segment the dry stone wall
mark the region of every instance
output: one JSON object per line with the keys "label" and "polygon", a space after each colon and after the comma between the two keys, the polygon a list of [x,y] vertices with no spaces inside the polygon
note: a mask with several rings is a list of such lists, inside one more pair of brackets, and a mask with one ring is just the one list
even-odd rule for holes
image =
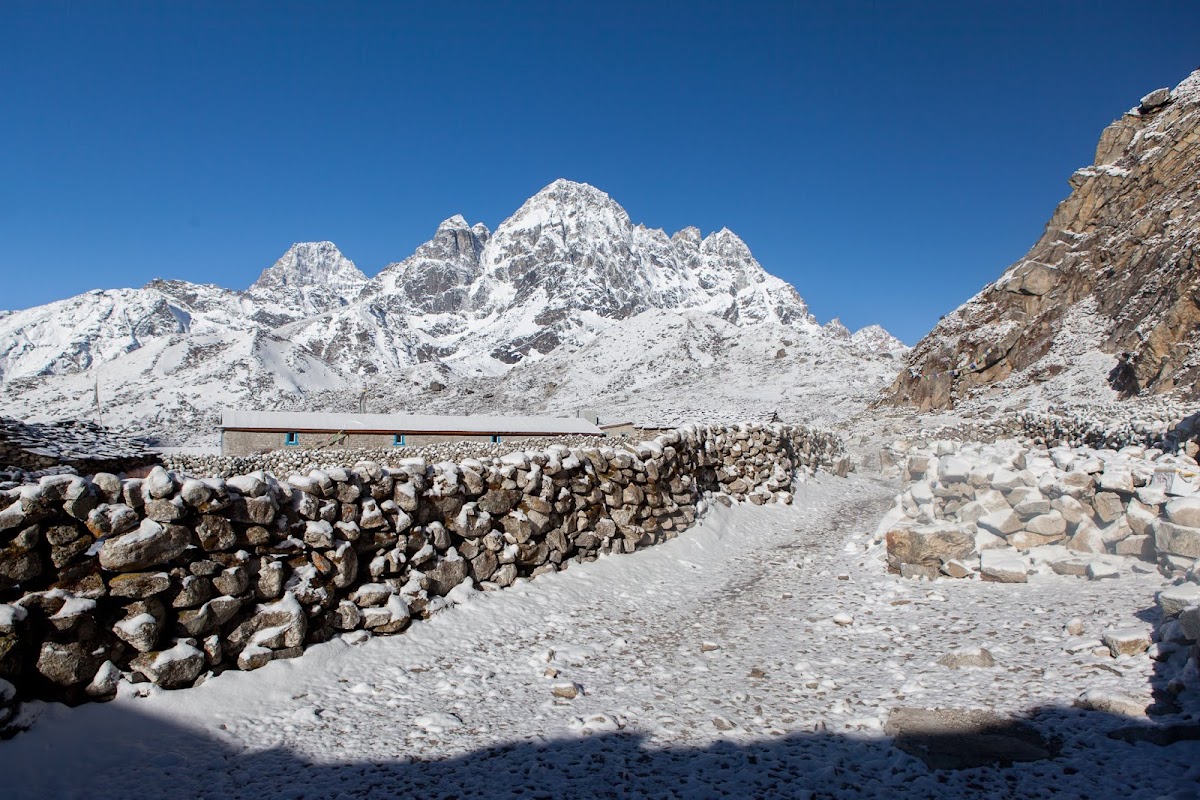
{"label": "dry stone wall", "polygon": [[167,454],[162,457],[163,465],[169,470],[189,475],[227,477],[247,474],[261,470],[284,475],[299,471],[327,468],[364,461],[373,461],[382,465],[397,465],[409,458],[424,458],[429,462],[456,461],[468,458],[485,459],[503,456],[515,449],[540,450],[556,445],[571,447],[601,447],[611,443],[602,436],[572,435],[571,436],[510,438],[498,443],[474,441],[455,441],[419,446],[368,448],[334,448],[312,449],[286,448],[244,456],[185,454]]}
{"label": "dry stone wall", "polygon": [[435,463],[416,458],[388,467],[374,462],[282,475],[261,471],[224,478],[190,478],[156,467],[145,479],[122,479],[113,474],[53,475],[0,492],[0,696],[78,701],[112,696],[122,681],[149,681],[165,688],[185,687],[227,668],[253,669],[343,632],[398,633],[470,588],[495,589],[607,553],[625,553],[670,539],[689,526],[711,501],[788,502],[797,471],[849,468],[836,437],[800,426],[749,424],[736,426],[687,426],[639,444],[570,448],[560,445],[496,457]]}
{"label": "dry stone wall", "polygon": [[158,454],[142,441],[110,431],[93,422],[82,420],[69,420],[47,423],[26,423],[12,418],[0,417],[0,466],[11,470],[36,471],[66,466],[81,472],[94,472],[125,469],[158,463]]}
{"label": "dry stone wall", "polygon": [[1004,439],[1021,439],[1034,446],[1057,447],[1086,447],[1096,449],[1117,450],[1129,446],[1158,449],[1168,453],[1182,452],[1195,458],[1200,450],[1200,412],[1195,412],[1195,405],[1180,405],[1156,397],[1132,413],[1129,405],[1073,407],[1064,405],[1037,411],[1028,410],[996,417],[989,415],[988,421],[966,421],[932,430],[923,430],[918,438],[929,441],[944,440],[971,441],[989,443]]}

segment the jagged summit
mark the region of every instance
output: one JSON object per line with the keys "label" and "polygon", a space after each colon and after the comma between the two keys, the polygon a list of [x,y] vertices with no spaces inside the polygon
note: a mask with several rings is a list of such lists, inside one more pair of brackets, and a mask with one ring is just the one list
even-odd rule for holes
{"label": "jagged summit", "polygon": [[907,353],[909,347],[878,324],[870,324],[853,333],[850,338],[853,343],[865,352],[878,353],[901,354]]}
{"label": "jagged summit", "polygon": [[994,385],[1012,396],[1013,389],[1105,400],[1145,393],[1179,392],[1200,398],[1200,207],[1195,190],[1200,167],[1200,69],[1170,91],[1160,88],[1102,132],[1093,163],[1070,176],[1071,195],[1058,206],[1038,243],[996,281],[944,319],[913,349],[906,368],[885,396],[889,402],[942,409]]}
{"label": "jagged summit", "polygon": [[440,223],[437,230],[439,232],[446,230],[470,230],[471,227],[465,218],[460,214],[455,214]]}
{"label": "jagged summit", "polygon": [[331,241],[294,243],[276,263],[263,271],[258,279],[248,290],[249,295],[263,302],[292,308],[304,315],[319,314],[347,304],[355,298],[366,284],[368,279]]}
{"label": "jagged summit", "polygon": [[838,317],[835,317],[823,326],[823,330],[829,335],[836,338],[848,340],[851,339],[851,333],[847,327],[842,323]]}

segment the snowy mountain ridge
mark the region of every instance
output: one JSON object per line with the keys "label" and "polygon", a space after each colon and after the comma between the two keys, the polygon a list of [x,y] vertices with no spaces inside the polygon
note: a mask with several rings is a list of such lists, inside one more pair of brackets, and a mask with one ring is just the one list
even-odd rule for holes
{"label": "snowy mountain ridge", "polygon": [[[39,307],[0,315],[0,394],[11,414],[33,418],[106,415],[108,424],[142,427],[170,442],[209,441],[218,407],[336,409],[366,389],[381,411],[416,408],[464,413],[477,410],[572,413],[585,406],[640,420],[761,415],[788,409],[840,414],[865,403],[897,370],[895,339],[882,332],[821,329],[794,287],[764,271],[741,239],[725,228],[704,237],[695,227],[672,234],[634,224],[621,206],[596,187],[559,179],[532,197],[494,231],[456,215],[442,222],[432,239],[370,279],[330,242],[296,243],[244,292],[175,280],[156,280],[141,289],[97,290]],[[789,401],[777,381],[818,394],[829,402]]]}

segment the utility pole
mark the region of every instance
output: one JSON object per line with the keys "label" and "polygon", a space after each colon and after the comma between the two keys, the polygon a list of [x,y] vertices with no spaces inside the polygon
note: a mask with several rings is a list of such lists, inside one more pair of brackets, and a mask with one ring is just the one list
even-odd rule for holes
{"label": "utility pole", "polygon": [[99,372],[97,367],[94,371],[94,401],[96,409],[97,421],[100,426],[103,427],[102,411],[99,392]]}

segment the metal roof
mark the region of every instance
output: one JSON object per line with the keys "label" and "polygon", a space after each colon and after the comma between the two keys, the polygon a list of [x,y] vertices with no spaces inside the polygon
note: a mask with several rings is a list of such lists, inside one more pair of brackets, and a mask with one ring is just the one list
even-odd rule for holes
{"label": "metal roof", "polygon": [[602,435],[600,428],[582,417],[564,418],[532,416],[462,416],[440,415],[373,414],[316,412],[267,412],[223,410],[221,429],[284,431],[316,431],[378,433],[441,433],[526,435],[571,434]]}

